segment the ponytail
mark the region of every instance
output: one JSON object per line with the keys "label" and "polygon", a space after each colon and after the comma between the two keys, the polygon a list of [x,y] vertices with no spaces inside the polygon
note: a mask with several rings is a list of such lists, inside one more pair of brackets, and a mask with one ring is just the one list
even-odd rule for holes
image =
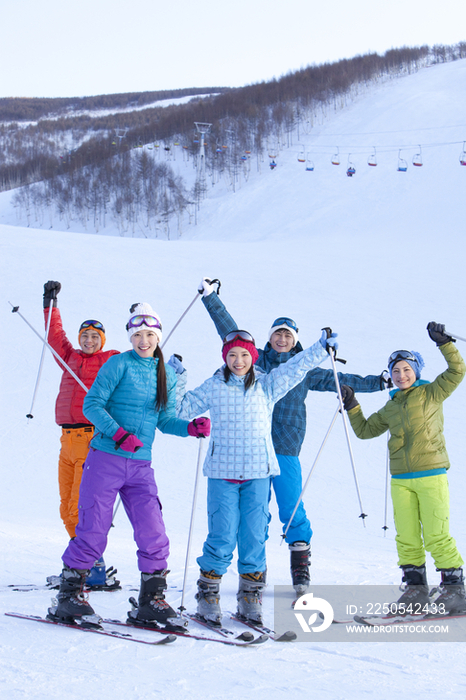
{"label": "ponytail", "polygon": [[156,411],[165,408],[168,401],[168,397],[166,373],[163,354],[158,344],[154,352],[154,356],[159,360],[157,368],[157,380],[156,403]]}

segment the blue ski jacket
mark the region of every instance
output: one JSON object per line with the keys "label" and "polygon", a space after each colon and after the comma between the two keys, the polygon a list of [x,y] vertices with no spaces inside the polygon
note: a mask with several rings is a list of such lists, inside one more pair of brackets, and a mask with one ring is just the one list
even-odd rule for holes
{"label": "blue ski jacket", "polygon": [[188,437],[188,421],[179,419],[176,414],[176,375],[172,366],[166,365],[168,400],[166,407],[157,411],[156,406],[157,370],[158,358],[141,358],[133,349],[112,357],[102,366],[84,400],[83,411],[88,420],[95,426],[95,434],[90,445],[95,449],[114,454],[116,445],[113,436],[120,426],[143,442],[143,446],[135,454],[118,448],[118,454],[129,459],[151,460],[151,450],[157,428],[163,432],[183,437]]}
{"label": "blue ski jacket", "polygon": [[[276,403],[273,413],[272,432],[273,445],[277,454],[292,456],[298,456],[304,440],[306,431],[306,411],[305,400],[309,391],[331,391],[336,392],[333,370],[317,367],[309,371],[301,382]],[[229,313],[218,295],[213,292],[202,300],[213,321],[222,341],[229,332],[238,329],[238,325]],[[258,349],[259,357],[256,366],[262,369],[267,373],[286,362],[304,350],[299,342],[290,352],[277,353],[268,342],[264,349]],[[357,392],[373,392],[385,389],[385,383],[380,375],[369,375],[365,377],[353,374],[338,373],[339,382],[350,386]]]}

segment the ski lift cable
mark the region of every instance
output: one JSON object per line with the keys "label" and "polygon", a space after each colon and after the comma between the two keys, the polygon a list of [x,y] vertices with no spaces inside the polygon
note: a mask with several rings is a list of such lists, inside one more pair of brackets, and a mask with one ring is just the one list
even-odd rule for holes
{"label": "ski lift cable", "polygon": [[357,135],[361,136],[382,134],[403,133],[414,133],[422,131],[429,131],[445,129],[450,128],[459,128],[463,129],[466,128],[466,124],[459,124],[455,125],[444,125],[429,127],[422,127],[414,129],[401,129],[385,131],[363,132],[329,133],[325,135],[338,137],[351,136]]}
{"label": "ski lift cable", "polygon": [[[412,150],[419,149],[420,145],[424,149],[447,146],[453,146],[462,145],[465,141],[454,141],[450,142],[442,142],[419,144],[419,142],[414,144],[387,144],[383,146],[375,146],[378,152],[389,152],[400,149],[405,150]],[[360,152],[362,153],[374,150],[374,145],[370,146],[340,146],[340,154],[347,152]],[[321,149],[334,152],[335,146],[331,144],[314,144],[312,146],[312,150]]]}

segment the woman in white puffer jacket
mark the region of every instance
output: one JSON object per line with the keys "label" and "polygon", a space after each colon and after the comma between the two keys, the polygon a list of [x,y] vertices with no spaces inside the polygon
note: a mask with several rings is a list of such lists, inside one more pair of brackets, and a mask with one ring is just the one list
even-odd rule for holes
{"label": "woman in white puffer jacket", "polygon": [[219,584],[233,557],[234,550],[238,545],[238,569],[240,580],[238,595],[238,613],[241,617],[261,622],[261,593],[265,583],[266,561],[265,545],[270,517],[268,510],[271,477],[280,474],[271,436],[272,413],[275,403],[302,380],[306,374],[328,357],[328,346],[337,347],[334,334],[328,339],[325,331],[317,343],[267,374],[253,367],[259,356],[253,338],[248,332],[237,330],[225,337],[222,353],[225,365],[195,390],[187,392],[182,399],[178,418],[191,419],[209,410],[211,418],[211,436],[203,471],[208,478],[208,508],[209,530],[202,554],[197,560],[201,570],[198,585],[198,615],[215,623],[220,623]]}

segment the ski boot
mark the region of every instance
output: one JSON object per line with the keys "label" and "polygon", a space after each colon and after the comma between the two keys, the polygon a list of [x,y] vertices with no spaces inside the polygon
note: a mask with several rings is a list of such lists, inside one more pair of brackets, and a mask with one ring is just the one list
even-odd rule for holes
{"label": "ski boot", "polygon": [[402,596],[395,602],[390,605],[390,614],[395,616],[398,615],[412,615],[417,614],[421,615],[427,613],[427,607],[430,603],[429,590],[427,583],[426,570],[425,566],[404,565],[401,568],[403,572],[402,583],[399,589],[403,591]]}
{"label": "ski boot", "polygon": [[47,618],[54,621],[63,622],[70,624],[78,624],[77,620],[85,626],[97,626],[100,620],[87,600],[87,597],[83,590],[86,577],[90,570],[71,569],[65,565],[62,574],[60,588],[56,600],[56,604],[49,608]]}
{"label": "ski boot", "polygon": [[302,541],[298,541],[288,545],[291,553],[291,564],[290,564],[292,580],[292,584],[297,595],[301,596],[307,592],[310,582],[310,575],[309,571],[310,563],[310,544]]}
{"label": "ski boot", "polygon": [[[109,591],[117,590],[121,589],[120,581],[116,579],[117,570],[110,566],[106,571],[103,556],[100,559],[96,561],[85,581],[85,587],[90,590]],[[58,576],[48,576],[46,579],[47,588],[59,590],[62,578],[62,573]]]}
{"label": "ski boot", "polygon": [[141,622],[157,622],[163,624],[169,622],[169,618],[176,618],[177,614],[165,600],[164,592],[167,588],[166,577],[169,571],[165,569],[149,573],[141,573],[141,583],[139,595],[136,619]]}
{"label": "ski boot", "polygon": [[221,626],[222,616],[220,605],[220,596],[219,589],[222,576],[213,571],[206,572],[201,570],[199,578],[197,582],[198,587],[198,591],[195,596],[197,603],[197,612],[198,616],[210,623]]}
{"label": "ski boot", "polygon": [[237,611],[238,617],[249,621],[256,624],[262,625],[262,592],[265,587],[266,581],[266,572],[249,573],[241,574],[239,578],[239,586],[237,596]]}
{"label": "ski boot", "polygon": [[96,561],[89,574],[86,579],[86,588],[93,590],[105,590],[107,591],[121,589],[120,582],[115,578],[117,570],[111,567],[107,570],[103,557]]}
{"label": "ski boot", "polygon": [[438,614],[461,614],[466,613],[466,602],[463,571],[463,568],[455,569],[451,569],[441,570],[442,581],[439,587],[440,595],[436,598],[434,602],[437,607]]}

